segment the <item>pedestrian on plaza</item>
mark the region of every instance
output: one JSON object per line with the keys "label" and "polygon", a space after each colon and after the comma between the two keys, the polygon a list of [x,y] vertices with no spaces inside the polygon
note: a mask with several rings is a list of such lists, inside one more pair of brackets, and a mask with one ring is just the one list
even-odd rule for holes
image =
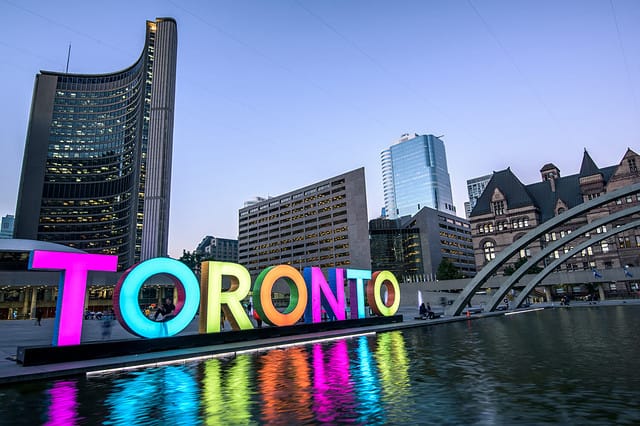
{"label": "pedestrian on plaza", "polygon": [[253,312],[253,316],[256,321],[257,325],[258,328],[262,328],[262,320],[259,315],[257,311],[257,310],[254,309]]}
{"label": "pedestrian on plaza", "polygon": [[426,319],[427,315],[427,309],[424,303],[424,302],[420,305],[419,310],[419,314],[422,319]]}
{"label": "pedestrian on plaza", "polygon": [[42,310],[38,308],[37,310],[36,308],[36,321],[34,325],[36,325],[41,326],[41,322],[43,315],[43,314]]}
{"label": "pedestrian on plaza", "polygon": [[105,315],[104,317],[103,315],[102,326],[102,340],[106,340],[110,338],[111,337],[112,325],[112,317],[109,315]]}

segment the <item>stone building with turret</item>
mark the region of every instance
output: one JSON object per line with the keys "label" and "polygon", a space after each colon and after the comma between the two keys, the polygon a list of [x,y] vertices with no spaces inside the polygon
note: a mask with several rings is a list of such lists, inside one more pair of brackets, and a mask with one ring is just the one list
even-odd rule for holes
{"label": "stone building with turret", "polygon": [[[600,168],[594,161],[585,148],[579,173],[562,177],[558,167],[551,163],[544,165],[540,170],[542,181],[527,185],[523,184],[509,168],[494,173],[470,215],[475,260],[478,271],[501,251],[535,227],[571,208],[603,194],[640,181],[640,156],[631,149],[627,150],[618,164]],[[640,229],[636,228],[630,231],[613,236],[591,246],[558,267],[563,271],[608,269],[640,265]],[[640,194],[635,194],[588,212],[582,216],[573,219],[556,228],[528,246],[510,260],[503,269],[513,267],[524,258],[528,258],[552,241],[556,240],[585,224],[624,208],[640,203]],[[546,263],[560,257],[560,250],[566,252],[584,240],[579,239],[551,254]],[[629,217],[620,221],[596,228],[595,233],[610,232],[615,226],[631,221]],[[637,219],[637,215],[631,217]]]}

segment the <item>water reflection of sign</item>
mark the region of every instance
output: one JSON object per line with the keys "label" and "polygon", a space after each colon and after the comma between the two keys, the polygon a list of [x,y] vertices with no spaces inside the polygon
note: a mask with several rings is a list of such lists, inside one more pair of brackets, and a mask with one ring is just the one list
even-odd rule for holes
{"label": "water reflection of sign", "polygon": [[[168,258],[155,258],[137,264],[124,273],[115,287],[113,303],[117,319],[126,330],[141,337],[151,338],[171,336],[180,332],[191,322],[200,306],[200,333],[220,332],[220,318],[222,311],[234,330],[253,329],[253,324],[241,303],[251,291],[250,273],[241,265],[228,262],[202,262],[200,286],[192,271],[181,262]],[[319,267],[304,268],[303,274],[287,264],[267,267],[257,278],[253,288],[254,308],[266,323],[276,326],[296,324],[303,316],[306,323],[321,322],[323,309],[334,320],[346,319],[346,308],[350,310],[352,319],[365,318],[365,298],[374,313],[383,316],[392,316],[397,312],[400,301],[400,290],[396,277],[390,272],[335,268],[328,270],[328,282]],[[30,256],[29,269],[61,270],[53,342],[54,346],[80,344],[88,271],[116,271],[117,256],[39,251],[33,251]],[[138,304],[138,293],[147,279],[160,274],[171,276],[175,284],[177,295],[175,317],[165,322],[155,322],[145,316]],[[289,304],[282,312],[275,308],[270,292],[278,280],[284,281],[289,287],[291,296]],[[222,291],[222,277],[230,278],[231,286],[227,291]],[[345,280],[349,288],[349,305],[347,306],[344,288]],[[382,289],[386,292],[387,298],[381,296]]]}

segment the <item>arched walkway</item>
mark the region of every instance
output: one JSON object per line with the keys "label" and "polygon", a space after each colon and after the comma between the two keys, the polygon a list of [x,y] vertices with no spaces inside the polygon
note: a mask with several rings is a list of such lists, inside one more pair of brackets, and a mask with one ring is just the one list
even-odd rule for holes
{"label": "arched walkway", "polygon": [[[536,254],[511,275],[494,294],[489,303],[489,311],[495,310],[503,298],[508,292],[527,272],[532,267],[552,253],[573,241],[584,236],[585,233],[590,232],[601,226],[617,220],[640,212],[640,205],[635,206],[598,219],[585,225],[562,238],[552,243]],[[618,227],[613,230],[614,231],[601,234],[596,234],[597,236],[585,241],[587,247],[606,238],[621,232]],[[569,259],[562,255],[561,259],[565,261]],[[549,266],[546,266],[543,271],[547,270]],[[545,276],[553,270],[552,268]],[[596,238],[601,236],[603,238]]]}
{"label": "arched walkway", "polygon": [[[543,223],[526,234],[521,238],[508,247],[503,250],[479,272],[463,290],[449,310],[452,315],[458,316],[473,296],[492,275],[497,271],[517,253],[522,249],[528,246],[530,243],[556,227],[595,208],[605,205],[617,199],[640,191],[640,182],[605,194],[601,196],[578,205]],[[580,235],[576,232],[562,238],[557,242],[562,242],[563,245]],[[524,272],[520,273],[520,276],[533,265],[528,262],[519,268],[517,272],[524,268]],[[572,239],[565,239],[570,236]],[[501,290],[505,287],[501,285]]]}

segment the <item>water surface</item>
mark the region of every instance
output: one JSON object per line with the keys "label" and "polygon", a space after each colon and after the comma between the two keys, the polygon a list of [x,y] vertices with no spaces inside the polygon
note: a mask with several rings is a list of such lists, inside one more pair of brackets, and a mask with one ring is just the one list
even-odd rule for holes
{"label": "water surface", "polygon": [[556,309],[424,327],[222,358],[94,377],[81,377],[0,387],[0,424],[96,425],[297,424],[536,424],[551,423],[574,424],[640,424],[640,374],[636,366],[640,344],[635,331],[640,318],[640,306],[618,306]]}

